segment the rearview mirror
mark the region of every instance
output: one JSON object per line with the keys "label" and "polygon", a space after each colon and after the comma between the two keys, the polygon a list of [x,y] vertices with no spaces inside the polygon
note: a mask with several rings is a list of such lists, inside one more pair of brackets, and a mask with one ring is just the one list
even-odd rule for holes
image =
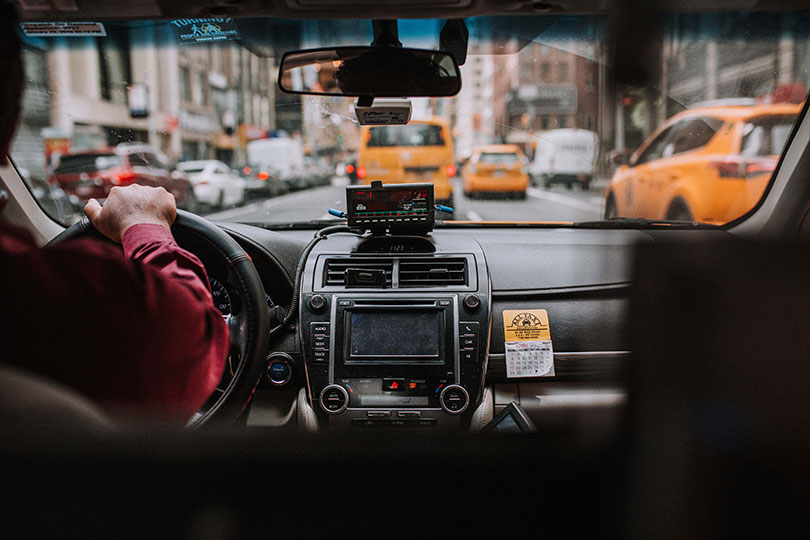
{"label": "rearview mirror", "polygon": [[461,87],[461,80],[458,66],[453,56],[446,52],[394,47],[378,47],[358,46],[294,51],[283,54],[277,83],[284,92],[300,94],[387,97],[430,97],[451,96],[457,94]]}

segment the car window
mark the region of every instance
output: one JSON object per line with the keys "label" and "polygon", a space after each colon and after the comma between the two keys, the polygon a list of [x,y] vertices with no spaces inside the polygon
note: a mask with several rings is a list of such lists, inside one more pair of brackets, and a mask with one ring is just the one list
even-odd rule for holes
{"label": "car window", "polygon": [[510,164],[519,162],[521,160],[516,153],[482,153],[479,157],[479,163],[490,164]]}
{"label": "car window", "polygon": [[422,146],[433,146],[444,145],[445,141],[441,132],[441,126],[433,125],[412,124],[404,126],[395,126],[373,127],[369,130],[369,140],[366,147]]}
{"label": "car window", "polygon": [[661,157],[668,157],[697,149],[706,145],[712,139],[724,122],[715,118],[697,118],[677,124],[674,128],[666,142]]}
{"label": "car window", "polygon": [[647,147],[639,156],[633,165],[640,165],[659,158],[661,157],[670,136],[676,126],[670,126],[670,127],[661,132]]}
{"label": "car window", "polygon": [[741,154],[748,157],[768,156],[781,154],[795,121],[795,116],[772,116],[754,119],[746,123],[743,128],[743,135],[741,145]]}
{"label": "car window", "polygon": [[120,166],[122,165],[122,158],[114,154],[87,154],[85,155],[66,155],[61,157],[55,170],[56,174],[64,174],[84,172],[93,172],[105,170]]}
{"label": "car window", "polygon": [[131,166],[148,167],[152,167],[146,154],[141,152],[129,154],[128,158]]}

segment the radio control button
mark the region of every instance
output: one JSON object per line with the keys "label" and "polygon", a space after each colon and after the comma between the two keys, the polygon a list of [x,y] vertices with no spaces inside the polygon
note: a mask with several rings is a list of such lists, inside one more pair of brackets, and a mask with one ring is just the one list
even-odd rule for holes
{"label": "radio control button", "polygon": [[313,362],[324,363],[328,361],[329,355],[329,351],[322,349],[312,349],[312,356]]}
{"label": "radio control button", "polygon": [[330,323],[311,323],[311,333],[314,335],[329,335],[330,331]]}
{"label": "radio control button", "polygon": [[467,336],[461,336],[459,339],[459,344],[461,349],[473,349],[477,347],[477,336],[471,335]]}
{"label": "radio control button", "polygon": [[369,410],[366,415],[370,418],[375,417],[373,418],[386,417],[390,417],[391,413],[391,411],[385,410]]}
{"label": "radio control button", "polygon": [[460,352],[460,359],[462,363],[472,363],[477,361],[477,349],[461,349]]}
{"label": "radio control button", "polygon": [[320,406],[327,414],[338,414],[344,411],[347,407],[349,400],[348,393],[344,387],[336,384],[332,384],[325,387],[320,394]]}
{"label": "radio control button", "polygon": [[479,322],[460,322],[459,325],[459,336],[477,336],[479,333]]}
{"label": "radio control button", "polygon": [[318,349],[329,350],[329,337],[325,335],[313,335],[311,339],[311,347],[314,349]]}
{"label": "radio control button", "polygon": [[450,414],[459,414],[465,411],[469,404],[469,396],[466,390],[460,385],[453,384],[445,387],[442,391],[439,397],[439,401],[442,408],[446,412]]}

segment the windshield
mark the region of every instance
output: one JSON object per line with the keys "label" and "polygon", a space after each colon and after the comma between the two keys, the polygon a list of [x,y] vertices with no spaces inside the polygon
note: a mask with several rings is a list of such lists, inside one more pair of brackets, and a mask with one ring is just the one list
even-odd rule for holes
{"label": "windshield", "polygon": [[[368,44],[374,39],[370,20],[287,20],[263,18],[157,21],[105,22],[94,36],[46,37],[21,30],[27,80],[21,122],[11,149],[11,159],[30,182],[46,183],[63,194],[79,212],[89,198],[103,199],[112,187],[133,182],[164,186],[174,194],[179,206],[219,220],[285,226],[338,219],[327,211],[346,209],[345,186],[381,180],[385,183],[431,182],[436,202],[456,209],[452,216],[437,213],[437,220],[466,226],[471,222],[591,223],[618,218],[689,221],[721,225],[745,216],[762,198],[799,115],[810,83],[810,10],[785,13],[681,13],[664,16],[647,56],[653,60],[644,83],[616,82],[621,63],[609,17],[544,15],[465,18],[469,39],[458,96],[412,99],[410,125],[361,128],[354,115],[354,97],[287,95],[276,86],[282,54],[295,49]],[[443,20],[399,20],[399,38],[405,47],[438,49]],[[305,72],[306,84],[317,86],[324,73]],[[493,151],[492,145],[510,145],[511,151]]]}

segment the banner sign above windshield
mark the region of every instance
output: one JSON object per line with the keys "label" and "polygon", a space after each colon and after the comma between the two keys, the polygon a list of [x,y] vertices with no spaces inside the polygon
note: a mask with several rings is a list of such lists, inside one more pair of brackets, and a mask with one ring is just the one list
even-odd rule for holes
{"label": "banner sign above windshield", "polygon": [[176,38],[180,44],[204,43],[219,41],[236,40],[241,38],[235,22],[231,17],[225,18],[201,18],[177,19],[170,22]]}
{"label": "banner sign above windshield", "polygon": [[95,22],[24,22],[19,25],[27,37],[105,37],[107,34],[103,24]]}

